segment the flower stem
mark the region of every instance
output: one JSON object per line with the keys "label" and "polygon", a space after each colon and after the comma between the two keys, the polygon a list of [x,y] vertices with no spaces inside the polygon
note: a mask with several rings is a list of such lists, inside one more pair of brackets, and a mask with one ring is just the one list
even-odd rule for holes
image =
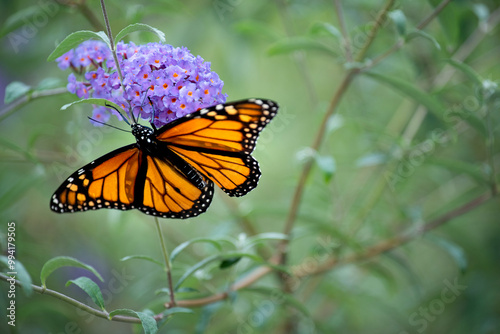
{"label": "flower stem", "polygon": [[168,286],[170,294],[170,302],[169,307],[173,307],[176,306],[175,297],[171,272],[171,267],[168,253],[165,244],[163,234],[161,228],[161,226],[157,217],[154,217],[159,238],[165,263],[165,267],[167,276]]}
{"label": "flower stem", "polygon": [[110,47],[116,66],[121,85],[122,85],[123,88],[123,77],[118,60],[113,38],[109,21],[105,5],[104,0],[100,0],[102,10],[106,27],[107,33],[110,43]]}

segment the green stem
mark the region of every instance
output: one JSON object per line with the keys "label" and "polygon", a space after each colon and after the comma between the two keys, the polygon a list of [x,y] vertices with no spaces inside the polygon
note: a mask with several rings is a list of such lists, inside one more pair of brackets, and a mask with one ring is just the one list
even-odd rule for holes
{"label": "green stem", "polygon": [[23,106],[27,104],[33,100],[44,97],[54,96],[69,93],[66,87],[56,88],[39,91],[35,91],[27,94],[19,98],[2,109],[0,111],[0,122],[8,117]]}
{"label": "green stem", "polygon": [[123,77],[119,63],[114,43],[114,41],[108,17],[105,5],[104,0],[100,0],[102,10],[106,27],[107,31],[107,33],[110,43],[111,50],[116,66],[122,87],[123,87]]}
{"label": "green stem", "polygon": [[157,217],[154,217],[158,234],[160,241],[162,252],[164,259],[165,263],[165,267],[167,276],[168,286],[170,294],[170,302],[169,307],[173,307],[176,306],[174,289],[173,286],[173,282],[171,272],[171,267],[169,257],[164,240],[163,234],[162,231],[161,226]]}
{"label": "green stem", "polygon": [[386,4],[382,10],[378,14],[374,24],[373,28],[369,31],[367,40],[360,51],[356,57],[355,62],[362,62],[367,52],[374,40],[380,28],[385,20],[387,16],[388,11],[391,9],[395,2],[395,0],[388,0]]}
{"label": "green stem", "polygon": [[343,40],[342,43],[344,48],[346,60],[348,62],[352,62],[352,52],[350,39],[345,22],[344,17],[341,1],[339,0],[334,0],[334,5],[336,9],[337,19],[338,19],[339,25]]}
{"label": "green stem", "polygon": [[[51,296],[71,305],[76,307],[88,313],[101,318],[114,321],[130,323],[141,323],[140,319],[132,317],[122,316],[119,315],[109,319],[109,314],[101,310],[96,309],[74,299],[59,292],[39,286],[31,284],[31,288],[37,293]],[[10,277],[0,273],[0,279],[9,283]],[[21,282],[15,279],[15,285],[21,287],[23,286]],[[163,317],[159,315],[154,317],[157,321]]]}

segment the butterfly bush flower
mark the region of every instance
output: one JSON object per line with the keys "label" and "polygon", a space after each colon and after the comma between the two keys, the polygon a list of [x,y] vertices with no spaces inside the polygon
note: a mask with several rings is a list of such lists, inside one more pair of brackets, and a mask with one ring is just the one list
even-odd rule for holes
{"label": "butterfly bush flower", "polygon": [[[116,47],[118,59],[123,76],[123,86],[120,80],[111,52],[102,41],[87,41],[56,59],[61,70],[71,68],[74,73],[69,74],[67,90],[81,98],[104,98],[119,105],[130,114],[132,112],[136,118],[142,118],[153,122],[155,126],[159,127],[176,119],[202,108],[225,102],[227,95],[222,93],[223,82],[215,72],[211,71],[210,64],[199,56],[193,56],[187,48],[158,43],[152,43],[141,45],[119,42]],[[102,122],[107,122],[113,113],[120,119],[122,118],[113,109],[95,106],[93,113],[94,118]],[[95,125],[102,124],[91,122]]]}

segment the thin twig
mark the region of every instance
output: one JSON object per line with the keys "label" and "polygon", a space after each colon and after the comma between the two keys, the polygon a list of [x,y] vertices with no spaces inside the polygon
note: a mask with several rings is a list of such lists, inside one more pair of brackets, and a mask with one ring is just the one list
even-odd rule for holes
{"label": "thin twig", "polygon": [[[425,233],[435,229],[449,221],[466,213],[478,207],[482,204],[495,197],[493,193],[489,192],[479,196],[463,205],[436,218],[423,225],[420,229],[404,233],[391,239],[385,240],[373,246],[366,249],[359,253],[353,254],[342,259],[336,258],[332,258],[319,265],[313,271],[298,271],[296,274],[297,277],[316,275],[326,272],[340,265],[356,262],[372,258],[378,255],[392,250],[404,244],[409,242]],[[302,268],[299,264],[296,268]]]}
{"label": "thin twig", "polygon": [[269,273],[273,270],[271,267],[265,266],[260,266],[255,269],[249,274],[237,282],[230,286],[228,290],[226,291],[209,296],[206,297],[188,300],[177,300],[177,306],[184,307],[199,307],[223,300],[227,298],[231,292],[237,291],[247,287],[253,284],[260,279]]}
{"label": "thin twig", "polygon": [[[342,97],[349,86],[354,76],[357,72],[355,70],[351,70],[346,75],[340,85],[331,101],[328,109],[324,117],[312,146],[310,147],[314,150],[318,150],[324,139],[328,122],[330,118],[336,111]],[[298,208],[301,200],[305,184],[313,165],[313,160],[309,160],[305,164],[295,191],[289,213],[285,222],[283,233],[288,236],[290,234],[298,212]],[[284,241],[285,245],[288,241]]]}
{"label": "thin twig", "polygon": [[[489,31],[491,31],[500,24],[500,8],[497,8],[490,16],[486,25],[489,29],[485,31],[481,26],[476,29],[459,48],[451,58],[452,59],[461,62],[468,58],[468,57],[477,47],[481,41],[485,38]],[[424,106],[420,105],[417,109],[408,123],[404,133],[403,137],[407,143],[410,143],[420,127],[427,114],[427,110]],[[438,89],[442,87],[451,80],[452,76],[456,73],[457,68],[447,64],[443,68],[435,78],[430,89]]]}
{"label": "thin twig", "polygon": [[[140,319],[132,317],[122,316],[117,315],[110,319],[108,313],[98,309],[93,308],[87,305],[72,298],[61,293],[50,289],[35,285],[31,284],[31,288],[37,293],[51,296],[69,304],[78,308],[88,313],[101,318],[114,321],[130,323],[141,323]],[[0,280],[8,282],[12,279],[10,277],[0,273]],[[15,280],[15,284],[20,287],[24,286],[19,280]],[[162,318],[161,314],[154,317],[157,321]]]}
{"label": "thin twig", "polygon": [[77,4],[77,7],[80,12],[89,22],[94,28],[95,30],[100,31],[104,30],[104,27],[97,17],[95,15],[93,11],[88,7],[86,2],[82,1],[81,2]]}
{"label": "thin twig", "polygon": [[[372,60],[370,64],[363,69],[363,72],[373,67],[390,56],[391,55],[400,49],[405,45],[405,41],[401,39],[385,52],[381,55]],[[421,30],[425,28],[433,19],[439,15],[444,9],[452,0],[443,0],[434,10],[417,25],[417,29]]]}
{"label": "thin twig", "polygon": [[164,239],[160,223],[158,217],[154,217],[155,222],[161,246],[162,254],[164,258],[168,285],[169,289],[170,301],[170,303],[168,307],[174,307],[176,306],[174,289],[173,286],[173,281],[171,271],[171,267],[169,257],[164,240]]}
{"label": "thin twig", "polygon": [[444,0],[436,7],[435,8],[433,12],[425,18],[418,24],[417,24],[416,28],[420,30],[427,26],[432,20],[438,16],[441,12],[452,0]]}
{"label": "thin twig", "polygon": [[360,51],[356,57],[355,62],[362,62],[367,52],[374,40],[378,32],[385,20],[387,16],[387,14],[394,4],[396,0],[388,0],[383,9],[379,13],[371,30],[369,31],[367,39]]}
{"label": "thin twig", "polygon": [[339,23],[340,29],[342,35],[343,41],[343,45],[345,52],[346,61],[348,62],[352,62],[352,53],[350,37],[349,36],[344,18],[344,15],[341,2],[340,0],[334,0],[334,5],[336,9],[337,18]]}
{"label": "thin twig", "polygon": [[0,122],[2,121],[26,104],[34,100],[39,98],[60,95],[65,93],[69,93],[65,87],[60,87],[62,88],[57,88],[44,90],[40,91],[35,91],[31,93],[25,95],[20,98],[9,104],[4,108],[0,110]]}

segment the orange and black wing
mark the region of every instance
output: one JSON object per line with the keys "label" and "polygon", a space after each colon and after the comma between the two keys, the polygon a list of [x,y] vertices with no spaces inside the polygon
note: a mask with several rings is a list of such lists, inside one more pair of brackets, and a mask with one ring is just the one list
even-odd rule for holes
{"label": "orange and black wing", "polygon": [[256,187],[260,174],[259,164],[250,154],[254,149],[258,136],[262,130],[276,114],[278,107],[277,103],[269,100],[259,99],[250,99],[218,105],[195,112],[166,125],[157,132],[157,140],[175,153],[215,183],[230,196],[243,196],[251,190]]}
{"label": "orange and black wing", "polygon": [[209,205],[213,196],[213,183],[209,180],[198,177],[197,182],[192,181],[193,177],[179,169],[166,160],[150,156],[141,151],[135,143],[113,151],[81,168],[71,175],[57,190],[52,197],[50,206],[53,211],[60,213],[93,210],[104,208],[110,208],[123,210],[138,209],[147,214],[171,218],[185,218],[195,216],[205,211]]}

